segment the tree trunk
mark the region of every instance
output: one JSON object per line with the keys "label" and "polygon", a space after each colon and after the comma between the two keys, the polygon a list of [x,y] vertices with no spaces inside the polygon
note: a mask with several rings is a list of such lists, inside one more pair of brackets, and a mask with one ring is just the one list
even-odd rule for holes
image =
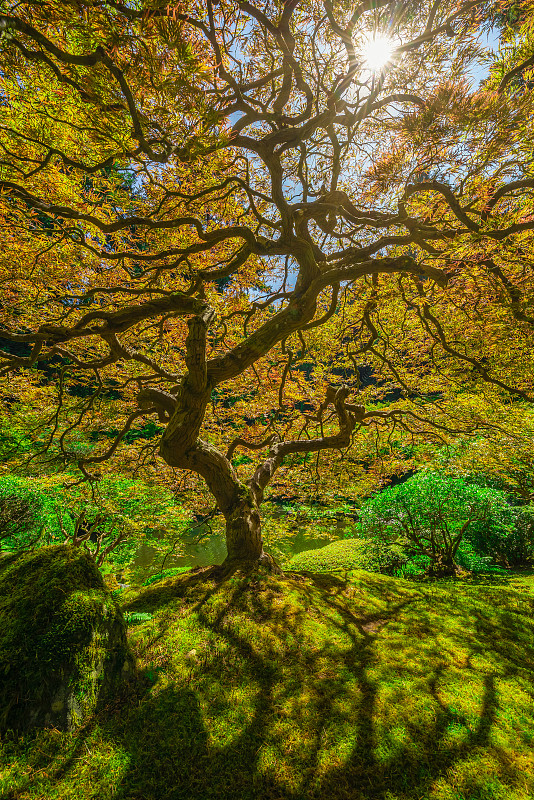
{"label": "tree trunk", "polygon": [[460,570],[459,566],[455,563],[454,558],[451,554],[446,553],[442,554],[438,554],[436,558],[431,563],[428,569],[428,575],[436,578],[453,577],[459,574]]}
{"label": "tree trunk", "polygon": [[[263,551],[259,507],[263,499],[264,490],[286,455],[292,453],[315,452],[329,448],[348,447],[357,419],[361,420],[366,415],[363,406],[344,406],[350,389],[344,385],[340,388],[328,387],[324,403],[319,407],[318,420],[329,405],[333,403],[339,420],[340,430],[338,434],[313,439],[281,441],[275,436],[256,446],[238,438],[230,447],[226,456],[209,443],[199,437],[207,406],[216,382],[214,376],[208,377],[206,357],[206,342],[207,330],[214,313],[207,305],[201,313],[188,320],[189,333],[186,339],[186,359],[187,371],[173,394],[145,388],[138,393],[139,407],[150,407],[169,420],[160,442],[160,454],[169,466],[193,471],[203,477],[226,521],[227,557],[223,566],[223,572],[241,565],[253,567],[259,563],[276,572],[282,572],[274,560]],[[250,481],[243,483],[239,478],[232,464],[231,455],[238,443],[253,450],[263,446],[271,443],[268,457],[259,465]],[[313,303],[305,314],[313,315]],[[273,332],[273,343],[279,336]]]}
{"label": "tree trunk", "polygon": [[231,562],[238,561],[259,561],[264,553],[259,510],[255,502],[247,497],[225,513],[227,550],[228,550],[227,561]]}
{"label": "tree trunk", "polygon": [[261,521],[259,509],[254,497],[247,487],[245,497],[241,494],[240,500],[224,513],[226,524],[227,557],[221,567],[224,572],[232,572],[236,569],[254,570],[259,565],[266,567],[269,571],[279,575],[283,574],[282,570],[273,557],[263,550],[263,542],[261,532]]}

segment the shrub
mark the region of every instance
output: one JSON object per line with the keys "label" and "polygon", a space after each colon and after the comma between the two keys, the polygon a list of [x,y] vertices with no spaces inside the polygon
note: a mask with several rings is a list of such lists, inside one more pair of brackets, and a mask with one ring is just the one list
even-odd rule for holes
{"label": "shrub", "polygon": [[305,570],[313,572],[324,572],[329,573],[339,571],[347,571],[357,569],[363,569],[377,572],[381,571],[381,565],[377,555],[375,542],[364,539],[346,539],[337,541],[323,547],[302,552],[292,557],[287,565],[286,569],[294,571]]}
{"label": "shrub", "polygon": [[30,549],[36,546],[62,542],[66,537],[61,528],[56,511],[56,503],[45,494],[37,480],[8,475],[0,476],[0,549],[9,552]]}
{"label": "shrub", "polygon": [[491,488],[468,484],[463,478],[453,478],[443,474],[423,471],[398,486],[388,488],[367,500],[360,510],[360,522],[365,536],[388,546],[400,548],[408,558],[418,556],[427,558],[427,572],[433,576],[454,575],[458,568],[458,553],[462,542],[478,524],[480,533],[493,525],[495,529],[504,527],[514,517],[504,492]]}
{"label": "shrub", "polygon": [[457,552],[457,562],[459,566],[471,572],[482,572],[486,571],[490,568],[492,561],[491,557],[480,553],[473,545],[469,538],[465,537],[461,542]]}
{"label": "shrub", "polygon": [[534,561],[534,513],[527,507],[510,506],[500,514],[491,516],[487,521],[475,524],[468,535],[468,539],[475,553],[504,567],[530,566]]}
{"label": "shrub", "polygon": [[132,560],[142,541],[156,547],[161,546],[161,533],[167,531],[175,535],[184,528],[186,517],[184,509],[176,503],[171,492],[162,486],[117,475],[104,477],[91,488],[85,483],[66,492],[62,485],[55,487],[55,499],[64,508],[63,519],[74,520],[78,530],[71,538],[72,544],[84,547],[99,567],[118,569],[126,567]]}

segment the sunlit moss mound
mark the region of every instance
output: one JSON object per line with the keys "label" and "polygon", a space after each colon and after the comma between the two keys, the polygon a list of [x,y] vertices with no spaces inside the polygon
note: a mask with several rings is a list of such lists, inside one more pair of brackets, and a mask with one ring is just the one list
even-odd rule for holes
{"label": "sunlit moss mound", "polygon": [[303,570],[318,573],[330,573],[340,571],[350,571],[356,569],[364,569],[372,571],[380,571],[380,566],[376,556],[373,544],[366,539],[351,539],[349,540],[339,540],[320,548],[302,552],[293,556],[287,565],[286,569],[296,571]]}
{"label": "sunlit moss mound", "polygon": [[124,610],[135,622],[129,630],[130,645],[138,657],[139,677],[135,692],[97,714],[78,732],[38,731],[34,736],[0,742],[0,797],[12,800],[312,800],[531,800],[534,796],[534,609],[532,596],[497,585],[412,583],[367,572],[354,572],[349,580],[329,575],[268,574],[237,575],[219,584],[194,572],[157,585],[125,592]]}
{"label": "sunlit moss mound", "polygon": [[50,725],[60,728],[70,728],[84,721],[95,708],[101,695],[115,687],[133,665],[126,646],[125,625],[122,614],[104,585],[100,574],[91,559],[81,551],[67,546],[60,546],[4,557],[0,562],[0,730],[12,729],[19,730]]}

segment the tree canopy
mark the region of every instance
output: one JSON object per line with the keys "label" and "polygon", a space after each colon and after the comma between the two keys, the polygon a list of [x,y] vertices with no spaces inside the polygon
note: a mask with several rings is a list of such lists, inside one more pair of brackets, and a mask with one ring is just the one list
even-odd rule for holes
{"label": "tree canopy", "polygon": [[[411,436],[430,429],[437,437],[491,423],[492,409],[503,402],[530,403],[534,397],[531,247],[532,233],[532,95],[525,88],[531,66],[529,25],[505,33],[507,6],[478,0],[434,0],[427,2],[288,0],[258,6],[248,0],[220,0],[174,6],[157,2],[0,3],[2,121],[0,125],[1,374],[9,377],[8,403],[30,396],[48,408],[48,444],[94,481],[137,426],[156,420],[160,429],[159,456],[171,468],[194,471],[204,479],[226,519],[229,562],[264,559],[259,510],[267,486],[286,458],[349,448],[358,432],[399,429]],[[115,420],[115,433],[103,444],[97,433]],[[95,435],[91,448],[80,442],[78,430]],[[234,462],[239,448],[248,458],[239,470]],[[529,3],[519,3],[517,13],[528,21]],[[486,36],[506,41],[493,53]]]}

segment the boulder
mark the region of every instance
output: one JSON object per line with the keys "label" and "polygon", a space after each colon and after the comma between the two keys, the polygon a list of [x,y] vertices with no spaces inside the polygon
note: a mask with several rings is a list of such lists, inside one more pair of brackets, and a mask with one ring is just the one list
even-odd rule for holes
{"label": "boulder", "polygon": [[64,545],[6,556],[0,559],[0,733],[9,730],[22,731],[49,726],[68,731],[85,722],[101,703],[115,694],[126,677],[133,675],[134,661],[127,648],[125,621],[94,563],[83,550]]}

